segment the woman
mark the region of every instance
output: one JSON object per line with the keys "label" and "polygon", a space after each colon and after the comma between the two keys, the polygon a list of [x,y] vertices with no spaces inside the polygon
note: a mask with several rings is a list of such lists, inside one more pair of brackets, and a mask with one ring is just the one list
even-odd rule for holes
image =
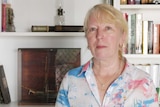
{"label": "woman", "polygon": [[122,56],[123,50],[123,46],[125,46],[127,40],[127,36],[128,28],[126,20],[124,18],[122,13],[111,6],[106,4],[98,4],[89,10],[86,16],[84,24],[84,29],[88,44],[88,48],[89,48],[93,56],[93,58],[84,65],[74,69],[70,70],[65,76],[61,84],[57,98],[56,107],[158,107],[158,100],[156,91],[152,80],[150,76],[145,72],[135,67],[131,64]]}

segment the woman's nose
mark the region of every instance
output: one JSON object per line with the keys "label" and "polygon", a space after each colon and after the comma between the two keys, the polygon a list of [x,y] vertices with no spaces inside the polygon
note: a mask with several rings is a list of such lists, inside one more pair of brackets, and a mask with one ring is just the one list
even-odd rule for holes
{"label": "woman's nose", "polygon": [[104,37],[104,31],[102,29],[98,29],[97,32],[97,39],[103,39]]}

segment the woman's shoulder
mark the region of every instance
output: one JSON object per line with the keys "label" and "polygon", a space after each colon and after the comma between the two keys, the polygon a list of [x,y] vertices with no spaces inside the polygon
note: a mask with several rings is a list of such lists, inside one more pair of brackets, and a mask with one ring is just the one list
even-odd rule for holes
{"label": "woman's shoulder", "polygon": [[151,75],[146,71],[147,70],[141,69],[137,67],[133,64],[129,63],[126,63],[126,71],[128,75],[131,75],[129,76],[135,79],[141,79],[146,78],[151,79]]}
{"label": "woman's shoulder", "polygon": [[83,65],[80,66],[75,68],[74,68],[70,70],[69,70],[67,74],[69,75],[67,76],[71,76],[80,77],[81,71],[82,73]]}

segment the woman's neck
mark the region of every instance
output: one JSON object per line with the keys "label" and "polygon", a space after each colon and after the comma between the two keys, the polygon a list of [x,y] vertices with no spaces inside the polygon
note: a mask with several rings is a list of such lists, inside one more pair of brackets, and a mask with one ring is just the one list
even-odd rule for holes
{"label": "woman's neck", "polygon": [[100,75],[104,75],[102,76],[109,75],[107,76],[112,75],[113,75],[118,72],[120,72],[120,68],[121,69],[124,62],[124,61],[120,59],[113,60],[107,61],[109,60],[101,60],[93,59],[94,64],[93,65],[93,69],[95,74]]}

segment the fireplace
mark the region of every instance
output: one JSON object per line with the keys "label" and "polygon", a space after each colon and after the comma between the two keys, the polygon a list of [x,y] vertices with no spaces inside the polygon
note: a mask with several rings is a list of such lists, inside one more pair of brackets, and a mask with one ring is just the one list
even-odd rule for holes
{"label": "fireplace", "polygon": [[49,104],[54,104],[56,99],[57,93],[62,79],[68,70],[80,66],[80,54],[81,49],[79,48],[19,48],[18,51],[18,59],[19,57],[18,64],[19,72],[18,81],[19,91],[18,93],[19,105],[31,105],[36,104],[34,105]]}

